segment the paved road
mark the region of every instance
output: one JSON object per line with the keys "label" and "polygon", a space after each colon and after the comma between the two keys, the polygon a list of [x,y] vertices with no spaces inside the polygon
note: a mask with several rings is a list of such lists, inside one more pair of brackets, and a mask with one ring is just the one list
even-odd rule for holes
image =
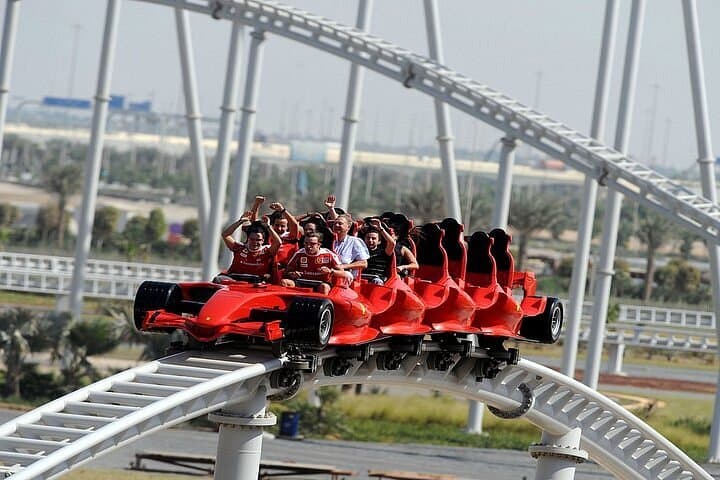
{"label": "paved road", "polygon": [[[294,441],[278,439],[267,436],[264,441],[262,458],[266,460],[287,461],[332,465],[357,472],[357,479],[367,479],[367,469],[418,471],[429,473],[449,473],[463,479],[490,478],[500,480],[518,480],[535,478],[535,462],[527,452],[518,451],[418,445],[406,445],[314,440]],[[87,468],[127,468],[133,460],[135,452],[148,451],[184,452],[202,455],[214,455],[217,447],[217,433],[171,429],[156,433],[90,462]],[[614,478],[593,462],[578,466],[576,480]],[[0,411],[0,422],[4,422],[15,416],[18,412]],[[720,478],[720,466],[707,466],[716,478]],[[64,478],[72,478],[70,473]]]}

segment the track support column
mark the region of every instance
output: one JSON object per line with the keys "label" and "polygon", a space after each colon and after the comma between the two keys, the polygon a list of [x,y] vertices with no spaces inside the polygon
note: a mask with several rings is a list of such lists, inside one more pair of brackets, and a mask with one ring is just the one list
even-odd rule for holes
{"label": "track support column", "polygon": [[[561,372],[573,378],[575,372],[579,333],[584,303],[593,226],[593,222],[597,200],[598,182],[587,174],[584,182],[577,242],[570,286],[569,304],[566,313],[566,324]],[[607,0],[598,70],[590,136],[602,143],[604,135],[612,61],[614,55],[618,13],[617,0]]]}
{"label": "track support column", "polygon": [[587,452],[580,449],[581,429],[575,428],[563,435],[554,435],[543,431],[540,444],[532,445],[529,449],[530,455],[538,460],[537,465],[535,480],[574,480],[576,465],[585,462],[588,458]]}
{"label": "track support column", "polygon": [[[351,67],[346,101],[345,114],[343,118],[343,126],[339,173],[336,188],[338,205],[349,210],[352,172],[353,168],[353,158],[355,149],[359,108],[362,94],[364,75],[364,68],[354,63]],[[373,5],[373,0],[359,0],[356,28],[364,32],[369,31],[371,10]]]}
{"label": "track support column", "polygon": [[622,343],[616,344],[608,344],[608,364],[607,373],[618,375],[624,375],[623,370],[622,372],[624,353],[626,345]]}
{"label": "track support column", "polygon": [[[238,219],[244,210],[247,193],[251,160],[251,153],[255,128],[255,121],[257,102],[259,94],[259,80],[263,61],[264,43],[267,34],[261,30],[257,30],[250,34],[251,38],[247,61],[243,103],[241,110],[240,130],[238,140],[238,146],[233,170],[229,208],[230,222]],[[231,256],[230,251],[225,251],[225,258],[229,263]]]}
{"label": "track support column", "polygon": [[225,407],[220,413],[209,414],[209,419],[220,424],[215,474],[214,479],[219,480],[233,480],[254,479],[258,478],[262,444],[263,427],[272,426],[277,422],[274,414],[265,412],[266,400],[266,393],[265,388],[261,386],[256,392],[254,396],[242,403]]}
{"label": "track support column", "polygon": [[10,77],[11,77],[18,17],[20,4],[20,0],[7,0],[6,7],[2,39],[2,44],[0,48],[0,156],[1,158],[4,135],[4,131],[9,92]]}
{"label": "track support column", "polygon": [[106,14],[104,32],[93,114],[90,141],[83,173],[84,177],[83,195],[80,214],[78,218],[78,234],[76,240],[74,264],[70,296],[70,309],[75,318],[80,318],[83,308],[83,297],[85,278],[85,267],[90,248],[92,231],[97,195],[109,101],[109,91],[116,43],[120,4],[119,0],[108,0]]}
{"label": "track support column", "polygon": [[229,48],[220,123],[216,156],[212,171],[213,179],[211,186],[211,201],[206,246],[207,250],[203,258],[202,278],[207,281],[216,273],[218,266],[218,257],[220,242],[220,235],[225,204],[230,151],[237,107],[237,94],[239,79],[238,66],[242,50],[244,33],[244,27],[238,23],[233,23]]}
{"label": "track support column", "polygon": [[[446,207],[446,215],[461,222],[461,213],[459,197],[457,176],[448,105],[438,99],[434,99],[437,128],[437,138],[442,166]],[[440,31],[439,16],[436,0],[424,0],[424,6],[429,47],[430,58],[441,64],[444,62]]]}
{"label": "track support column", "polygon": [[512,186],[512,172],[517,144],[517,140],[512,137],[503,137],[501,140],[501,147],[499,169],[496,185],[497,189],[491,224],[493,228],[499,228],[506,229],[508,223]]}

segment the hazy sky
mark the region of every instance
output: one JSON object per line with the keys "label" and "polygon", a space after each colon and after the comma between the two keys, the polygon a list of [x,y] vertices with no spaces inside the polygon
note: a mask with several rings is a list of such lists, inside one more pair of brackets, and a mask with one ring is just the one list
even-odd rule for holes
{"label": "hazy sky", "polygon": [[[446,65],[520,100],[585,133],[589,131],[605,0],[439,0]],[[680,0],[650,0],[647,5],[630,153],[642,160],[653,157],[659,164],[688,165],[697,158]],[[92,98],[95,88],[106,1],[95,0],[28,0],[21,2],[19,28],[10,97],[37,98],[48,95]],[[258,129],[270,132],[328,134],[339,138],[349,69],[348,62],[276,36],[267,37],[257,118]],[[183,105],[173,10],[139,1],[122,1],[118,45],[111,91],[137,101],[152,99],[157,111],[180,112]],[[434,143],[434,118],[431,99],[371,72],[366,75],[359,139],[408,146]],[[230,28],[228,23],[193,14],[191,20],[201,105],[204,115],[219,115]],[[419,53],[427,54],[422,0],[375,0],[370,32]],[[720,1],[698,0],[711,122],[716,153],[720,137],[720,35],[716,26],[720,20]],[[629,14],[630,0],[622,0],[606,141],[612,143]],[[456,111],[452,117],[454,134],[459,145],[488,148],[501,134]],[[349,25],[355,23],[357,2],[334,0],[287,0],[291,4]],[[75,32],[78,40],[75,80],[70,83]],[[653,93],[657,89],[656,115],[651,129]]]}

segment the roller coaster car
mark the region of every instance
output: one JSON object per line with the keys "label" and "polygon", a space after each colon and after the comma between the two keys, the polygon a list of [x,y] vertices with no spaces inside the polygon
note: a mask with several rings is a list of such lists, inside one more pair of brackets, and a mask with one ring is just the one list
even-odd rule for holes
{"label": "roller coaster car", "polygon": [[[472,298],[476,307],[472,322],[472,326],[478,329],[481,335],[492,337],[504,337],[543,343],[555,343],[560,335],[563,319],[563,307],[559,300],[553,297],[535,296],[536,284],[534,272],[514,272],[514,260],[509,249],[511,236],[501,229],[494,229],[490,233],[476,232],[469,239],[467,271],[465,282],[465,290]],[[513,290],[522,289],[522,298],[519,302],[513,295]]]}
{"label": "roller coaster car", "polygon": [[258,276],[232,274],[216,283],[204,282],[173,283],[146,281],[141,284],[135,296],[134,311],[135,326],[141,331],[166,331],[183,330],[192,338],[194,346],[211,345],[222,338],[230,340],[235,337],[260,339],[277,345],[282,341],[284,346],[297,346],[303,349],[318,350],[328,345],[354,345],[366,343],[376,338],[381,332],[370,325],[372,310],[354,289],[335,285],[327,296],[313,291],[319,282],[299,279],[296,288],[265,284]]}

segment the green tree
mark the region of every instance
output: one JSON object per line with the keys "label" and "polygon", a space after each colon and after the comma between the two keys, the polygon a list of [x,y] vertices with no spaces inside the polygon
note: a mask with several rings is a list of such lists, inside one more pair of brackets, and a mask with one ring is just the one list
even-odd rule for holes
{"label": "green tree", "polygon": [[36,227],[39,239],[43,244],[47,244],[51,238],[54,238],[59,230],[60,213],[57,205],[46,205],[41,207],[38,211],[36,219]]}
{"label": "green tree", "polygon": [[684,260],[680,259],[672,259],[664,266],[657,269],[656,278],[657,283],[656,294],[663,300],[671,302],[681,302],[693,304],[711,302],[711,295],[708,286],[703,284],[700,270],[694,267]]}
{"label": "green tree", "polygon": [[110,206],[104,206],[95,211],[93,226],[92,237],[93,245],[101,249],[108,244],[110,244],[115,233],[120,216],[120,212],[117,208]]}
{"label": "green tree", "polygon": [[58,349],[59,353],[60,367],[64,385],[74,389],[80,386],[88,380],[93,381],[98,378],[98,374],[90,362],[88,357],[105,353],[115,348],[120,342],[120,328],[114,320],[104,319],[73,321],[65,330]]}
{"label": "green tree", "polygon": [[103,307],[103,313],[113,318],[120,329],[119,337],[122,342],[138,345],[142,345],[143,349],[139,359],[142,360],[153,360],[161,357],[167,354],[170,343],[171,336],[165,333],[151,333],[138,331],[134,325],[133,310],[132,305],[127,302],[111,303]]}
{"label": "green tree", "polygon": [[639,212],[640,218],[638,225],[637,238],[646,245],[646,259],[645,282],[643,290],[642,298],[646,301],[650,299],[654,285],[655,267],[655,263],[657,251],[670,239],[674,232],[673,223],[665,217],[650,211],[644,208],[640,208]]}
{"label": "green tree", "polygon": [[132,260],[138,252],[145,249],[146,231],[147,218],[136,216],[130,219],[126,224],[124,229],[120,237],[121,241],[120,247],[129,260]]}
{"label": "green tree", "polygon": [[43,180],[43,184],[46,189],[58,196],[58,209],[59,213],[57,237],[58,246],[62,248],[64,245],[64,238],[67,214],[66,210],[68,199],[80,190],[82,178],[82,170],[80,166],[76,164],[68,164],[64,165],[52,165],[46,171]]}
{"label": "green tree", "polygon": [[511,199],[508,224],[514,229],[518,247],[518,254],[516,264],[516,270],[522,270],[527,254],[528,243],[532,235],[536,232],[543,229],[550,229],[553,224],[557,222],[562,214],[562,206],[560,200],[551,194],[540,191],[535,192],[527,188],[514,191]]}
{"label": "green tree", "polygon": [[436,185],[432,185],[429,189],[425,188],[417,188],[410,193],[405,202],[405,208],[408,216],[413,217],[423,222],[431,221],[434,219],[439,219],[443,216],[444,212],[445,199],[440,187]]}
{"label": "green tree", "polygon": [[44,344],[42,338],[44,334],[40,326],[39,319],[31,310],[20,308],[0,312],[0,346],[2,350],[2,358],[6,368],[5,381],[3,389],[3,396],[21,396],[20,384],[23,373],[23,368],[26,358],[32,351],[36,351]]}
{"label": "green tree", "polygon": [[20,218],[20,211],[18,207],[14,205],[7,203],[0,203],[0,227],[10,227],[14,223]]}
{"label": "green tree", "polygon": [[156,208],[151,210],[145,226],[145,242],[150,245],[163,239],[167,231],[167,223],[163,212],[161,208]]}

